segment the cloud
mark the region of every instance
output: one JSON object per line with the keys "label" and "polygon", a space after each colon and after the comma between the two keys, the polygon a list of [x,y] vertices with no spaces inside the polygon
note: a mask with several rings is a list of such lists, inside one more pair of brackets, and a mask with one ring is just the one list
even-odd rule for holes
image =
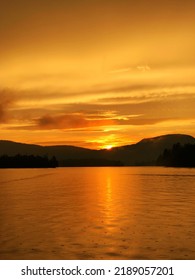
{"label": "cloud", "polygon": [[[195,105],[195,97],[192,95],[186,95],[182,94],[180,98],[172,96],[171,98],[167,97],[161,98],[158,100],[149,100],[148,102],[146,98],[143,102],[130,102],[126,102],[122,103],[121,101],[105,104],[107,103],[91,103],[73,104],[66,109],[78,111],[83,110],[85,112],[94,111],[103,113],[109,111],[114,111],[118,115],[140,115],[144,115],[150,118],[160,118],[165,116],[169,118],[186,117],[195,117],[195,113],[194,109]],[[64,110],[66,107],[64,105]]]}
{"label": "cloud", "polygon": [[89,119],[88,116],[83,115],[85,114],[78,113],[75,113],[71,114],[66,114],[54,116],[50,115],[46,115],[36,120],[37,124],[36,125],[37,128],[42,129],[75,129],[89,127],[96,127],[100,126],[113,125],[114,121],[110,119],[100,119],[102,118],[96,119]]}
{"label": "cloud", "polygon": [[148,118],[129,118],[131,119],[118,120],[118,123],[116,124],[121,125],[137,126],[148,125],[152,125],[162,122],[169,120],[170,119],[164,118],[150,118],[152,119]]}
{"label": "cloud", "polygon": [[60,88],[51,88],[49,91],[48,88],[21,90],[15,93],[24,101],[41,100],[59,100],[60,103],[63,99],[68,101],[68,97],[72,99],[78,97],[85,97],[83,96],[93,97],[94,94],[100,96],[102,96],[107,93],[112,95],[117,93],[122,94],[120,93],[125,93],[127,94],[133,92],[138,92],[141,90],[154,90],[160,88],[161,88],[161,86],[154,84],[141,84],[133,83],[129,84],[129,82],[125,83],[126,84],[121,85],[121,82],[116,82],[113,86],[113,82],[111,83],[103,84],[103,83],[91,85],[90,86],[82,87],[82,85],[80,89],[68,88],[64,87]]}
{"label": "cloud", "polygon": [[[173,86],[161,89],[151,84],[144,92],[141,87],[134,88],[138,92],[134,94],[108,95],[88,101],[81,99],[81,102],[69,102],[69,100],[59,100],[54,104],[51,99],[53,94],[46,92],[42,95],[32,91],[0,90],[1,101],[0,108],[0,123],[9,123],[7,129],[14,130],[22,130],[26,131],[41,130],[64,130],[87,131],[97,129],[101,129],[105,126],[110,127],[117,126],[119,130],[126,126],[132,127],[148,125],[153,125],[174,120],[195,119],[195,113],[194,108],[195,104],[194,87],[190,86],[180,88]],[[36,99],[32,103],[33,94]],[[40,99],[45,97],[45,101]],[[120,88],[115,88],[116,91]],[[38,100],[38,95],[41,98]],[[122,89],[125,91],[125,87]]]}
{"label": "cloud", "polygon": [[147,65],[141,65],[137,66],[137,68],[138,70],[144,72],[149,71],[152,69]]}

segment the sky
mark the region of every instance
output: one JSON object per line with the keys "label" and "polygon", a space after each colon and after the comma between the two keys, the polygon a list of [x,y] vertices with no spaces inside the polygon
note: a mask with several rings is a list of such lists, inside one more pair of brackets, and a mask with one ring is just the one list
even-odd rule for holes
{"label": "sky", "polygon": [[73,145],[96,149],[125,145],[135,143],[144,138],[173,133],[181,133],[195,136],[195,0],[189,0],[93,0],[14,0],[0,0],[0,139],[26,143],[45,145]]}

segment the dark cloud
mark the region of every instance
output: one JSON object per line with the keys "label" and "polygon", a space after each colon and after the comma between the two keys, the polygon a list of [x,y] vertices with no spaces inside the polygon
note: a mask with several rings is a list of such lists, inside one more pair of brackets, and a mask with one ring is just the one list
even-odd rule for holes
{"label": "dark cloud", "polygon": [[90,119],[86,116],[83,114],[78,114],[80,113],[76,114],[67,114],[54,116],[48,115],[46,115],[42,117],[37,120],[37,128],[44,129],[76,129],[80,128],[101,126],[112,125],[114,124],[114,121],[109,119],[100,119],[102,118],[96,119]]}

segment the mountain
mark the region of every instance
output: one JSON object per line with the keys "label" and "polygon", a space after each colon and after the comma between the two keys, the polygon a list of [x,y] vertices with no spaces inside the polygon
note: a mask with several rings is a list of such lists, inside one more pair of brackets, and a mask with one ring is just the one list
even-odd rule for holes
{"label": "mountain", "polygon": [[97,166],[98,164],[103,166],[108,165],[133,165],[155,165],[155,163],[160,154],[162,154],[165,149],[171,149],[174,144],[179,143],[182,145],[187,144],[195,144],[195,138],[191,136],[182,134],[172,134],[168,135],[164,135],[152,138],[143,139],[139,142],[135,144],[118,147],[114,148],[110,150],[93,150],[79,147],[71,146],[45,146],[26,144],[9,141],[0,140],[0,155],[14,156],[18,154],[23,155],[34,155],[47,156],[50,158],[54,155],[58,161],[60,166],[68,166],[70,162],[70,166],[84,166],[85,164],[88,166]]}
{"label": "mountain", "polygon": [[123,163],[126,165],[154,165],[159,155],[162,154],[165,149],[171,149],[174,144],[179,143],[182,145],[187,144],[195,144],[195,138],[191,136],[182,134],[171,134],[167,135],[164,135],[152,138],[150,138],[144,139],[137,143],[132,145],[129,145],[117,148],[113,151],[115,157],[122,157],[123,159]]}
{"label": "mountain", "polygon": [[19,143],[6,140],[0,140],[0,155],[3,155],[14,156],[18,154],[25,155],[32,155],[30,154],[39,155],[43,155],[44,153],[44,149],[42,146],[29,144]]}

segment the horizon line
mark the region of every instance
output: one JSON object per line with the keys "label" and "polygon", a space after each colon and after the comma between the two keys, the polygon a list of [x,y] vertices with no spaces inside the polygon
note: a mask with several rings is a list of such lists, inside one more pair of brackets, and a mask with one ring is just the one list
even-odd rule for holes
{"label": "horizon line", "polygon": [[108,151],[113,149],[114,148],[118,148],[133,145],[138,143],[144,140],[150,139],[161,138],[159,137],[170,136],[177,136],[175,135],[182,136],[180,135],[185,136],[191,137],[195,139],[195,137],[191,135],[187,134],[179,133],[167,133],[169,134],[164,134],[156,136],[151,137],[143,138],[138,141],[131,144],[126,144],[119,146],[113,146],[110,148],[104,148],[94,149],[80,146],[67,144],[62,144],[56,145],[58,144],[44,145],[36,143],[29,143],[21,142],[5,139],[0,139],[0,142],[4,141],[5,142],[10,142],[18,144],[31,145],[43,147],[59,147],[63,146],[70,147],[74,147],[84,149],[99,151],[100,150],[108,150]]}

